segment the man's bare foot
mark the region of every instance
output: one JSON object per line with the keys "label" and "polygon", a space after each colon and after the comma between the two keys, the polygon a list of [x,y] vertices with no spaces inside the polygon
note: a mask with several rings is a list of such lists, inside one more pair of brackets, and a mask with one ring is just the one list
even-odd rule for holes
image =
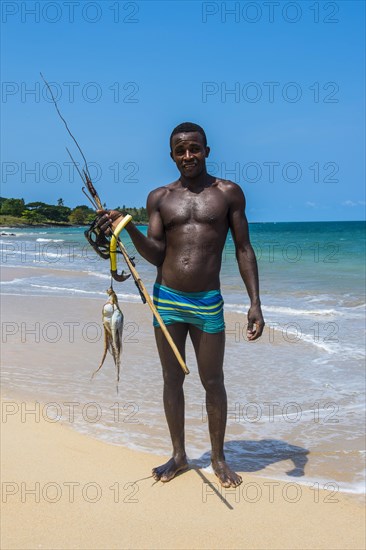
{"label": "man's bare foot", "polygon": [[182,458],[176,458],[172,457],[168,462],[162,465],[157,467],[152,470],[152,474],[155,480],[159,480],[163,482],[167,482],[174,478],[177,474],[184,471],[188,469],[188,463],[186,457]]}
{"label": "man's bare foot", "polygon": [[212,466],[215,474],[219,479],[222,486],[227,488],[230,487],[235,487],[239,486],[242,482],[242,477],[237,474],[232,470],[231,470],[227,464],[224,460],[218,461],[212,461]]}

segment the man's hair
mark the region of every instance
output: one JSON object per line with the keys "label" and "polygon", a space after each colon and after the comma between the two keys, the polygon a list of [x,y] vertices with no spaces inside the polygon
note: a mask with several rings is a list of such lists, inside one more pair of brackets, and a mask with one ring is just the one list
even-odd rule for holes
{"label": "man's hair", "polygon": [[205,148],[207,145],[207,140],[205,132],[202,127],[194,123],[190,122],[184,122],[175,127],[171,134],[170,139],[170,147],[172,144],[172,140],[174,135],[181,133],[197,132],[201,134],[203,136]]}

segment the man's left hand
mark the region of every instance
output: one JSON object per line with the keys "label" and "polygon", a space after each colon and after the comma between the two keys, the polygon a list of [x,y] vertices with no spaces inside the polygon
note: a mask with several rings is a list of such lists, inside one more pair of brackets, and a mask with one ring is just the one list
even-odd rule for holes
{"label": "man's left hand", "polygon": [[111,234],[113,230],[123,216],[121,212],[114,210],[97,210],[98,218],[97,226],[107,235]]}
{"label": "man's left hand", "polygon": [[[247,337],[249,341],[253,341],[259,338],[262,334],[265,325],[260,305],[255,306],[251,306],[248,313]],[[254,328],[255,325],[255,330]]]}

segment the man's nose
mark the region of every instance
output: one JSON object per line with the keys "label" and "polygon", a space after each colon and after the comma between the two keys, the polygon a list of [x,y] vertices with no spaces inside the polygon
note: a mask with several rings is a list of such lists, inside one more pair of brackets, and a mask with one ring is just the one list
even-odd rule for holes
{"label": "man's nose", "polygon": [[185,152],[184,157],[186,159],[188,159],[192,157],[192,155],[190,151],[189,150],[188,148]]}

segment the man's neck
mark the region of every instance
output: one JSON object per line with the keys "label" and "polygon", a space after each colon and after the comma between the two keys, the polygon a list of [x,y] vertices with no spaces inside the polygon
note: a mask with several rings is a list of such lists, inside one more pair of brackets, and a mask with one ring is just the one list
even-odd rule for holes
{"label": "man's neck", "polygon": [[214,178],[205,171],[200,174],[197,178],[187,178],[181,175],[179,179],[181,183],[182,187],[187,188],[193,191],[200,191],[205,188],[211,185]]}

